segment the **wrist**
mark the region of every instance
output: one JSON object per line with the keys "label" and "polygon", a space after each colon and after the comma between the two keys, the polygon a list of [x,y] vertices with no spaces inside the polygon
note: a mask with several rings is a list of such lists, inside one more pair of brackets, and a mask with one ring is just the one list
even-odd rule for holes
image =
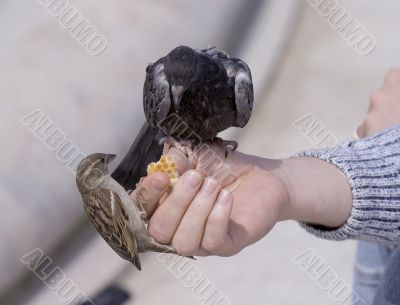
{"label": "wrist", "polygon": [[288,193],[288,200],[282,207],[279,220],[286,220],[290,219],[324,226],[334,228],[338,227],[345,223],[350,214],[352,205],[352,198],[351,189],[347,178],[340,169],[333,165],[321,160],[314,158],[301,157],[297,158],[285,159],[279,161],[279,165],[271,172],[278,177],[283,183]]}

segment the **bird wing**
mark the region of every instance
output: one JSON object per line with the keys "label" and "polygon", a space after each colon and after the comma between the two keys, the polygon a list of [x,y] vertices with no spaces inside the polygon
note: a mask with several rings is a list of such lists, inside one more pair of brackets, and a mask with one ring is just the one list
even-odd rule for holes
{"label": "bird wing", "polygon": [[89,218],[100,234],[115,252],[123,258],[131,262],[140,270],[141,268],[138,253],[136,238],[130,228],[129,217],[123,207],[122,201],[119,195],[108,189],[101,189],[95,190],[84,196],[85,206],[85,210],[89,217]]}
{"label": "bird wing", "polygon": [[149,123],[151,127],[155,128],[169,113],[171,106],[170,85],[167,79],[166,75],[164,71],[164,65],[162,61],[159,61],[154,64],[148,67],[146,75],[146,79],[144,84],[143,95],[144,110],[146,118]]}
{"label": "bird wing", "polygon": [[230,58],[228,54],[214,47],[210,47],[202,50],[195,50],[201,54],[205,54],[220,62],[224,67],[229,78],[234,78],[235,106],[236,104],[236,119],[234,125],[236,127],[244,127],[249,120],[252,112],[254,96],[251,72],[247,64],[242,60],[234,58]]}
{"label": "bird wing", "polygon": [[195,51],[201,54],[205,54],[215,59],[222,60],[226,60],[230,58],[228,54],[225,51],[221,50],[214,46],[211,46],[205,49],[195,49]]}
{"label": "bird wing", "polygon": [[250,70],[246,63],[238,59],[234,59],[233,62],[235,66],[234,72],[235,82],[235,101],[237,114],[236,119],[234,126],[239,127],[244,127],[250,119],[252,113],[254,96],[252,79]]}

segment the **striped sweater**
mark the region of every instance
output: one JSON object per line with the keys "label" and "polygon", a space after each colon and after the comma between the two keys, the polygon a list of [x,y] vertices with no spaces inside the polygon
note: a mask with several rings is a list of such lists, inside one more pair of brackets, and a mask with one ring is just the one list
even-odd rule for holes
{"label": "striped sweater", "polygon": [[315,157],[333,164],[343,171],[347,177],[351,186],[353,200],[353,204],[350,216],[345,224],[338,228],[333,230],[319,226],[315,226],[304,223],[300,224],[309,232],[320,237],[333,240],[355,239],[379,242],[389,245],[394,245],[400,243],[400,125],[397,125],[374,136],[361,140],[344,143],[332,149],[315,150],[303,152],[295,156]]}

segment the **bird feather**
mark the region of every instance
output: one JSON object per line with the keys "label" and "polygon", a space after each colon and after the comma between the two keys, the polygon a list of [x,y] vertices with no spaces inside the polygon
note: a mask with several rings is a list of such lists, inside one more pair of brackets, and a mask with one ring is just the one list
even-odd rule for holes
{"label": "bird feather", "polygon": [[[84,195],[84,201],[87,203],[84,206],[89,218],[101,235],[112,248],[116,252],[123,258],[135,264],[140,271],[141,268],[138,253],[138,249],[136,239],[130,228],[130,224],[129,217],[123,207],[122,201],[118,194],[108,189],[101,188]],[[99,205],[100,201],[102,203],[109,202],[109,205],[105,204]]]}

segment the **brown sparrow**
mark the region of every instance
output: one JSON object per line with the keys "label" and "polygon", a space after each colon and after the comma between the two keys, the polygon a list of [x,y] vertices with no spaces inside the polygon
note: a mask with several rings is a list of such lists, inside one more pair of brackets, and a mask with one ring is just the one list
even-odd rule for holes
{"label": "brown sparrow", "polygon": [[76,182],[84,203],[84,208],[90,220],[101,235],[113,250],[123,258],[131,262],[141,271],[141,266],[138,254],[149,251],[177,254],[176,250],[170,246],[160,244],[153,239],[148,233],[145,222],[146,217],[146,213],[140,202],[135,202],[129,195],[122,186],[115,181],[110,175],[108,169],[108,164],[117,156],[110,154],[95,153],[83,159],[78,167],[76,177]]}

